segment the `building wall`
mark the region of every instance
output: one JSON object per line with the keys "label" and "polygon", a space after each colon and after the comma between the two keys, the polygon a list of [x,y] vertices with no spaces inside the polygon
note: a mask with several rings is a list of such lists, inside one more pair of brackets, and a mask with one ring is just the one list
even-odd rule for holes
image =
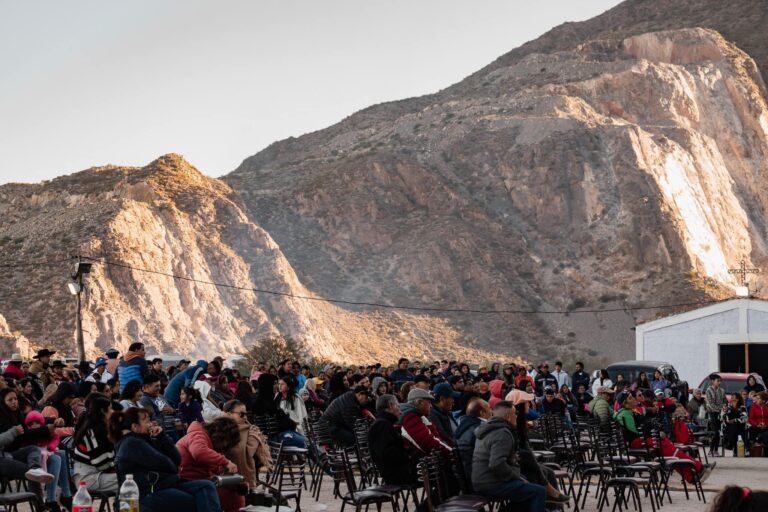
{"label": "building wall", "polygon": [[[642,334],[644,350],[643,359],[669,362],[677,369],[681,378],[688,381],[691,387],[695,386],[711,372],[709,357],[709,336],[730,334],[739,335],[739,309],[732,309],[727,311],[713,314],[672,325],[648,331]],[[765,327],[760,327],[760,332],[768,332],[768,314],[750,309],[750,322],[755,312],[754,319],[755,323]]]}

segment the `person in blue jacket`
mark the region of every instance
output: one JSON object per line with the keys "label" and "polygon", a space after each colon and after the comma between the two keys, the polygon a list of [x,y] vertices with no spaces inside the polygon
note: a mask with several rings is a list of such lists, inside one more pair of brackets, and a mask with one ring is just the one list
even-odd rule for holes
{"label": "person in blue jacket", "polygon": [[182,389],[193,385],[200,375],[206,372],[208,363],[203,359],[197,361],[195,365],[190,366],[181,372],[176,374],[167,385],[164,396],[166,401],[175,408],[180,404],[180,394]]}
{"label": "person in blue jacket", "polygon": [[136,342],[130,345],[128,351],[118,365],[118,376],[120,391],[122,393],[127,383],[134,380],[138,380],[142,385],[144,377],[150,372],[145,357],[145,352],[144,343]]}

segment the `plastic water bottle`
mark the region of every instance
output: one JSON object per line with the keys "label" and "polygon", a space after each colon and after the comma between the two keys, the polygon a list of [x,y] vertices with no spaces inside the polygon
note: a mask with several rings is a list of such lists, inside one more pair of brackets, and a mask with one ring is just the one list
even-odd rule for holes
{"label": "plastic water bottle", "polygon": [[78,490],[73,498],[72,505],[72,512],[92,512],[93,509],[92,504],[92,499],[87,490],[87,485],[85,481],[80,481]]}
{"label": "plastic water bottle", "polygon": [[741,436],[741,435],[738,436],[737,445],[737,457],[745,457],[745,444]]}
{"label": "plastic water bottle", "polygon": [[133,474],[127,474],[125,480],[119,490],[119,512],[139,512],[139,489],[133,478]]}

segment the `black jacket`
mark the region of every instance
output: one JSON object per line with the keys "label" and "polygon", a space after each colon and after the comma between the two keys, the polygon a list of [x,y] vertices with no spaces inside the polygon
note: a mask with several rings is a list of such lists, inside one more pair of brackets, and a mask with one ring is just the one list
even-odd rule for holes
{"label": "black jacket", "polygon": [[173,442],[165,433],[153,439],[146,435],[130,433],[120,439],[115,445],[116,455],[116,464],[121,486],[126,474],[132,474],[139,489],[141,499],[150,492],[152,485],[155,491],[163,489],[175,487],[179,484],[178,467],[181,461],[181,457]]}
{"label": "black jacket", "polygon": [[460,418],[458,427],[455,433],[456,442],[464,469],[465,477],[471,482],[472,459],[476,441],[475,431],[483,422],[479,417],[473,416],[465,415]]}
{"label": "black jacket", "polygon": [[330,426],[347,430],[351,432],[354,430],[355,421],[361,417],[361,408],[353,391],[347,391],[334,400],[328,407],[320,419]]}
{"label": "black jacket", "polygon": [[408,484],[417,482],[417,477],[414,464],[405,448],[399,427],[396,423],[398,418],[388,413],[384,412],[378,414],[377,419],[371,426],[369,430],[369,443],[371,456],[385,483],[390,484]]}

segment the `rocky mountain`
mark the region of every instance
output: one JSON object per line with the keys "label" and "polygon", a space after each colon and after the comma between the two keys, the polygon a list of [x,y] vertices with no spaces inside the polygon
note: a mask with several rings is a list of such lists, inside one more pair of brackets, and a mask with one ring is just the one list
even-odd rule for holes
{"label": "rocky mountain", "polygon": [[[482,346],[533,357],[632,357],[634,323],[675,309],[585,314],[576,311],[690,302],[728,296],[736,280],[727,272],[743,258],[760,266],[765,260],[765,196],[762,175],[768,149],[765,86],[754,60],[715,31],[697,28],[647,33],[625,37],[589,40],[543,53],[519,51],[439,94],[369,108],[328,129],[274,144],[224,178],[240,194],[252,217],[276,239],[303,283],[320,294],[347,299],[456,308],[574,311],[570,314],[446,315],[441,317]],[[622,7],[647,6],[649,2],[629,2]],[[546,49],[541,41],[528,48]]]}
{"label": "rocky mountain", "polygon": [[[143,168],[100,167],[40,184],[0,186],[0,249],[5,261],[18,262],[0,289],[0,337],[24,348],[48,344],[73,352],[74,300],[65,289],[73,253],[99,258],[88,281],[83,314],[89,350],[143,340],[156,350],[192,355],[231,354],[275,332],[293,336],[313,356],[341,361],[391,360],[402,354],[417,358],[447,356],[489,360],[494,353],[531,358],[581,358],[595,363],[633,356],[634,323],[685,308],[621,310],[627,308],[711,300],[729,296],[736,279],[727,272],[743,258],[756,267],[766,264],[766,198],[763,174],[768,153],[768,111],[764,79],[768,63],[768,43],[762,34],[768,2],[631,0],[587,22],[563,25],[513,51],[459,83],[432,95],[369,107],[324,130],[275,143],[220,180],[207,178],[177,155],[167,155]],[[308,297],[450,310],[391,309],[305,299],[257,292],[252,288]],[[752,289],[758,293],[764,281],[752,278]],[[455,310],[505,310],[497,314]],[[237,287],[216,287],[208,282],[229,283]],[[165,276],[183,275],[199,282]]]}

